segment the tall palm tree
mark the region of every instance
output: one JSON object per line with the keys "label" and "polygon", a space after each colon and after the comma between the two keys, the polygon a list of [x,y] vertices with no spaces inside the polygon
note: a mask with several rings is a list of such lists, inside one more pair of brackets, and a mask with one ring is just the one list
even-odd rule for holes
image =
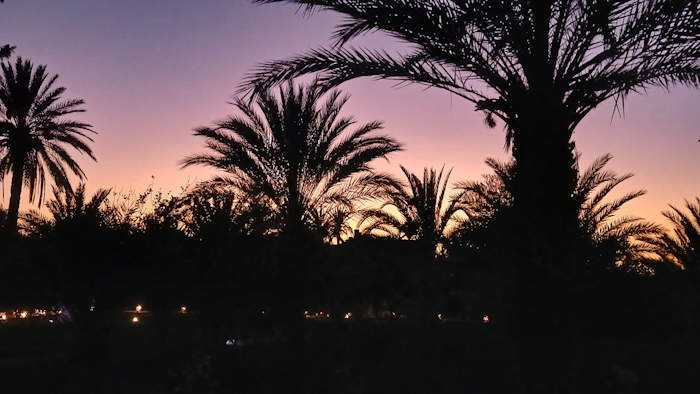
{"label": "tall palm tree", "polygon": [[[604,259],[610,259],[609,264],[624,265],[631,269],[638,269],[637,263],[656,250],[648,241],[661,235],[662,230],[660,226],[635,216],[627,215],[619,217],[615,216],[624,204],[645,194],[643,190],[632,191],[614,200],[605,202],[606,197],[621,183],[634,175],[629,173],[622,175],[604,169],[611,159],[611,155],[607,154],[595,160],[585,171],[580,172],[578,165],[579,159],[578,154],[574,169],[578,174],[577,185],[572,198],[579,208],[578,221],[579,236],[583,237],[596,250],[605,253]],[[494,171],[494,175],[486,175],[484,181],[458,182],[455,187],[462,191],[455,197],[470,218],[460,223],[455,234],[466,238],[464,243],[470,244],[469,236],[491,225],[495,216],[513,206],[512,188],[515,168],[515,161],[505,163],[490,159],[486,162]],[[483,246],[478,244],[472,246]]]}
{"label": "tall palm tree", "polygon": [[43,200],[47,173],[58,187],[70,191],[71,187],[68,177],[68,170],[82,180],[86,175],[65,148],[71,147],[95,160],[91,149],[84,140],[93,141],[85,133],[94,133],[89,124],[62,118],[67,115],[84,111],[79,107],[85,102],[76,99],[59,101],[66,88],[54,86],[58,75],[48,77],[45,66],[41,65],[35,68],[30,61],[18,58],[14,65],[3,62],[0,83],[0,180],[12,173],[10,203],[8,208],[7,231],[13,235],[17,230],[17,221],[23,184],[28,187],[30,203],[36,200],[40,205]]}
{"label": "tall palm tree", "polygon": [[671,210],[661,213],[672,222],[673,228],[673,235],[665,234],[653,241],[657,247],[657,251],[664,259],[682,266],[684,270],[697,274],[700,267],[700,197],[696,197],[695,202],[685,200],[689,215],[670,204]]}
{"label": "tall palm tree", "polygon": [[397,183],[387,195],[385,200],[378,208],[368,209],[363,212],[360,224],[361,231],[366,234],[374,232],[384,233],[395,238],[426,242],[434,253],[448,233],[448,224],[461,208],[457,200],[446,201],[445,196],[451,171],[447,172],[443,179],[444,167],[438,172],[434,169],[425,168],[422,180],[415,174],[411,173],[405,167],[399,166],[408,181],[408,190]]}
{"label": "tall palm tree", "polygon": [[80,183],[74,191],[56,187],[52,188],[54,198],[45,203],[51,217],[47,217],[39,211],[35,209],[30,210],[22,215],[22,228],[25,233],[43,237],[59,226],[69,226],[70,229],[75,230],[77,226],[83,226],[83,231],[91,231],[97,228],[106,228],[110,226],[112,211],[108,199],[112,189],[98,189],[88,201],[86,194],[85,183]]}
{"label": "tall palm tree", "polygon": [[214,178],[208,183],[227,186],[258,201],[263,200],[276,214],[276,230],[293,236],[302,234],[316,222],[315,217],[327,207],[371,197],[372,193],[391,180],[388,176],[371,172],[369,162],[401,149],[401,144],[389,137],[370,134],[382,126],[377,121],[362,125],[352,132],[347,129],[356,122],[352,117],[340,117],[340,112],[349,97],[341,97],[338,90],[329,91],[317,82],[297,87],[291,82],[276,93],[270,90],[258,96],[254,102],[248,102],[239,97],[233,103],[242,114],[217,122],[214,127],[196,128],[195,135],[206,138],[206,146],[213,152],[189,156],[182,161],[182,166],[205,165],[224,171],[228,174]]}
{"label": "tall palm tree", "polygon": [[[697,1],[656,0],[582,1],[560,0],[427,0],[415,1],[393,0],[255,0],[260,3],[293,3],[309,12],[317,9],[334,11],[346,17],[334,34],[335,44],[330,48],[320,48],[286,60],[262,63],[243,84],[241,89],[256,94],[288,79],[319,72],[321,81],[334,85],[359,77],[391,79],[444,89],[473,103],[486,114],[487,123],[494,126],[496,117],[504,122],[506,130],[506,146],[511,148],[517,164],[513,192],[518,231],[515,241],[526,261],[560,264],[569,239],[575,231],[579,206],[570,198],[575,188],[573,131],[592,109],[612,97],[618,105],[632,92],[643,91],[649,86],[668,87],[677,83],[700,87],[700,8]],[[384,51],[352,47],[348,44],[356,36],[379,31],[410,45],[410,53],[393,56]],[[550,242],[539,232],[544,228],[553,228],[557,240]],[[560,254],[554,253],[551,261],[542,261],[555,244],[560,246]],[[550,215],[540,215],[543,209]]]}

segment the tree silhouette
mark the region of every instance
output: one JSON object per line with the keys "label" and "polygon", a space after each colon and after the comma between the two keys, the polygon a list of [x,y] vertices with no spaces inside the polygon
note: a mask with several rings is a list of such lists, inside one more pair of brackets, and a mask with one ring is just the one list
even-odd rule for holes
{"label": "tree silhouette", "polygon": [[[628,215],[615,217],[619,210],[624,204],[645,194],[643,190],[633,191],[611,201],[604,201],[613,189],[634,175],[629,173],[622,175],[604,169],[611,159],[611,155],[607,154],[595,160],[584,172],[579,171],[577,158],[574,169],[578,174],[577,185],[572,198],[579,208],[578,221],[579,236],[584,238],[593,248],[595,254],[601,254],[596,263],[623,265],[630,269],[640,269],[638,263],[656,250],[648,241],[661,235],[662,230],[660,226],[635,216]],[[487,227],[492,226],[496,217],[506,215],[514,200],[511,191],[516,166],[514,161],[505,163],[489,158],[486,163],[494,170],[494,174],[485,175],[483,181],[458,182],[455,187],[462,192],[455,197],[470,218],[460,222],[454,234],[465,238],[464,243],[476,247],[485,246],[483,231],[494,232]],[[470,240],[476,235],[478,241]],[[500,226],[508,225],[498,222]],[[588,257],[590,263],[593,256]]]}
{"label": "tree silhouette", "polygon": [[[513,191],[518,233],[514,240],[522,259],[557,265],[572,259],[565,248],[576,231],[579,206],[570,198],[576,186],[572,134],[577,125],[592,109],[612,97],[618,105],[632,92],[645,90],[649,86],[668,87],[675,84],[700,85],[700,66],[697,61],[700,50],[700,8],[697,1],[658,0],[582,1],[556,0],[531,1],[517,0],[409,1],[387,0],[256,0],[260,3],[296,3],[308,13],[317,9],[335,11],[347,17],[335,32],[333,47],[316,49],[295,57],[259,65],[243,84],[242,89],[257,94],[290,78],[317,72],[321,81],[333,85],[364,76],[421,84],[446,90],[475,104],[477,109],[485,112],[487,124],[495,127],[497,117],[503,121],[507,130],[506,146],[511,148],[517,163]],[[394,56],[382,51],[351,47],[347,44],[356,36],[379,31],[410,45],[410,53]],[[552,229],[548,234],[542,234],[543,229]]]}
{"label": "tree silhouette", "polygon": [[316,230],[326,243],[338,245],[342,243],[354,234],[354,229],[350,223],[359,213],[356,202],[348,198],[338,198],[336,203],[332,204],[327,204],[316,211],[312,212],[314,218],[313,229]]}
{"label": "tree silhouette", "polygon": [[443,178],[444,166],[439,173],[434,169],[425,168],[422,181],[417,175],[409,172],[405,167],[399,166],[408,181],[408,189],[404,188],[397,182],[386,195],[386,200],[382,202],[380,207],[365,210],[362,214],[362,219],[359,225],[363,233],[369,234],[375,232],[385,233],[394,238],[401,239],[407,239],[422,242],[434,253],[447,234],[447,224],[461,208],[455,201],[445,202],[445,195],[451,170]]}
{"label": "tree silhouette", "polygon": [[685,200],[689,214],[684,213],[679,209],[670,204],[671,210],[661,213],[672,222],[673,228],[673,235],[665,234],[661,237],[651,241],[656,245],[658,253],[666,260],[681,265],[683,269],[696,275],[700,266],[700,198],[696,197],[695,204],[691,201]]}
{"label": "tree silhouette", "polygon": [[492,158],[488,158],[484,161],[494,172],[490,174],[484,174],[482,180],[456,182],[455,188],[461,190],[452,198],[458,201],[462,210],[466,215],[456,218],[456,227],[451,233],[451,242],[476,249],[495,243],[502,244],[508,229],[513,226],[512,207],[514,203],[512,193],[515,162],[512,160],[505,163]]}
{"label": "tree silhouette", "polygon": [[272,213],[265,204],[252,199],[248,196],[237,193],[227,188],[214,185],[209,185],[205,183],[194,188],[181,196],[179,204],[182,223],[185,233],[195,237],[224,236],[228,234],[261,235],[266,232]]}
{"label": "tree silhouette", "polygon": [[381,122],[372,122],[361,126],[352,132],[347,129],[356,122],[352,117],[340,117],[339,113],[349,97],[341,97],[339,90],[329,91],[317,83],[295,87],[292,82],[280,89],[277,96],[271,91],[259,95],[254,102],[247,102],[240,98],[235,99],[234,104],[243,115],[218,121],[213,128],[203,127],[195,130],[195,135],[205,137],[207,147],[213,153],[197,154],[182,160],[182,166],[205,165],[227,172],[226,176],[215,177],[208,184],[228,187],[243,195],[262,202],[275,212],[276,230],[296,237],[304,233],[306,228],[313,228],[317,216],[329,207],[371,197],[373,192],[389,181],[388,175],[371,173],[369,162],[401,149],[401,145],[390,137],[371,135],[373,131],[381,128]]}
{"label": "tree silhouette", "polygon": [[54,186],[52,190],[54,198],[45,203],[51,217],[47,217],[34,208],[22,215],[22,230],[29,235],[44,236],[59,226],[71,231],[93,231],[98,228],[106,229],[110,226],[112,213],[108,200],[111,189],[98,189],[88,201],[84,183],[80,183],[74,192]]}
{"label": "tree silhouette", "polygon": [[40,205],[43,200],[47,174],[53,179],[57,186],[70,191],[71,187],[66,167],[81,179],[86,175],[66,150],[67,145],[95,160],[91,149],[84,140],[92,141],[85,133],[93,132],[90,125],[81,122],[62,119],[65,115],[85,111],[79,108],[84,102],[80,100],[59,101],[66,88],[54,86],[58,76],[49,77],[44,66],[38,66],[35,71],[32,62],[18,58],[15,64],[3,63],[0,84],[0,181],[8,174],[12,173],[10,204],[8,208],[7,229],[10,234],[16,234],[20,199],[23,184],[28,187],[30,203],[36,200]]}
{"label": "tree silhouette", "polygon": [[0,48],[0,59],[2,59],[9,58],[16,47],[12,46],[6,44],[1,47]]}
{"label": "tree silhouette", "polygon": [[[0,59],[2,59],[9,58],[16,47],[15,46],[11,46],[7,44],[0,47]],[[4,0],[0,0],[0,3],[4,3]]]}

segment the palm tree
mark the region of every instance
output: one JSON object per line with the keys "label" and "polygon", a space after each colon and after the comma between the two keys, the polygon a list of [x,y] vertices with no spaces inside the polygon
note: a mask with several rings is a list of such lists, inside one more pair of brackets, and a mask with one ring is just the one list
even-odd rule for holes
{"label": "palm tree", "polygon": [[361,211],[358,207],[356,201],[348,196],[344,196],[342,192],[337,194],[337,198],[330,202],[319,206],[311,211],[312,222],[310,223],[311,229],[319,235],[326,243],[338,245],[344,242],[354,234],[353,224]]}
{"label": "palm tree", "polygon": [[[16,47],[8,45],[4,45],[0,47],[0,59],[2,59],[9,58]],[[0,3],[4,3],[4,0],[0,0]]]}
{"label": "palm tree", "polygon": [[490,174],[484,174],[482,180],[456,182],[455,187],[459,191],[452,199],[459,202],[460,208],[465,214],[455,218],[456,224],[450,235],[450,242],[471,248],[479,249],[488,245],[502,242],[509,230],[514,227],[512,209],[514,203],[512,193],[515,163],[512,159],[507,162],[502,162],[492,158],[487,158],[485,162],[494,172]]}
{"label": "palm tree", "polygon": [[371,173],[369,162],[401,149],[401,145],[390,137],[371,135],[373,131],[381,128],[381,122],[372,122],[361,126],[352,132],[347,129],[356,122],[352,117],[340,117],[339,113],[349,97],[341,97],[339,90],[330,91],[316,82],[295,87],[291,81],[286,87],[280,88],[277,96],[271,91],[259,95],[253,103],[236,97],[234,104],[243,115],[218,121],[213,128],[205,127],[195,129],[195,135],[205,137],[207,148],[214,152],[194,155],[182,160],[182,166],[205,165],[227,172],[227,176],[220,176],[209,181],[209,185],[224,185],[251,199],[262,202],[275,212],[276,230],[291,236],[297,236],[316,223],[319,212],[328,211],[328,207],[369,198],[391,179],[388,175]]}
{"label": "palm tree", "polygon": [[363,212],[360,227],[363,233],[368,234],[375,232],[384,233],[394,238],[411,240],[423,242],[435,253],[448,233],[448,224],[461,208],[456,199],[446,202],[445,197],[451,170],[443,178],[444,166],[439,173],[434,169],[425,168],[422,181],[416,174],[410,173],[405,167],[399,166],[408,181],[408,189],[403,188],[398,181],[386,195],[386,199],[379,208],[368,209]]}
{"label": "palm tree", "polygon": [[112,210],[108,200],[111,189],[98,189],[88,201],[84,183],[80,183],[74,191],[56,187],[52,187],[53,199],[45,203],[51,217],[47,217],[34,208],[22,215],[22,229],[25,233],[43,237],[58,227],[67,227],[71,232],[82,226],[82,231],[92,231],[98,228],[108,228],[111,223]]}
{"label": "palm tree", "polygon": [[[335,43],[331,48],[320,48],[286,60],[260,64],[243,84],[241,90],[259,94],[288,79],[317,72],[322,82],[334,85],[359,77],[399,80],[444,89],[473,103],[486,114],[487,123],[494,127],[496,117],[504,122],[506,130],[506,147],[510,147],[516,160],[513,192],[518,231],[515,241],[526,261],[560,264],[569,238],[574,237],[579,206],[570,199],[576,187],[572,133],[583,118],[601,103],[611,98],[619,105],[631,92],[643,91],[650,86],[668,87],[675,84],[700,86],[700,8],[695,1],[658,0],[584,1],[556,0],[466,0],[456,1],[434,0],[410,1],[386,0],[255,0],[260,3],[293,3],[309,12],[317,9],[335,11],[346,17],[333,36]],[[382,51],[352,47],[347,44],[354,38],[372,32],[381,32],[410,45],[410,53],[394,56]],[[550,262],[541,259],[552,250],[552,244],[560,246],[560,254],[554,253]],[[557,239],[551,242],[539,231],[549,227]]]}
{"label": "palm tree", "polygon": [[[638,262],[654,253],[655,249],[648,241],[659,236],[662,231],[660,226],[635,216],[630,215],[615,217],[620,208],[626,203],[645,194],[643,190],[632,191],[612,201],[603,202],[615,187],[634,175],[629,173],[622,175],[604,169],[611,159],[611,155],[607,154],[595,160],[585,171],[580,172],[578,166],[579,158],[577,154],[575,170],[578,174],[577,185],[572,198],[579,208],[578,221],[579,236],[583,237],[607,263],[625,267],[629,269],[640,270]],[[455,234],[465,238],[463,243],[470,244],[470,237],[491,225],[498,214],[512,207],[514,201],[511,191],[516,166],[514,161],[503,163],[489,158],[486,163],[494,170],[495,175],[486,175],[484,181],[459,182],[455,187],[462,190],[455,198],[460,201],[462,208],[468,215],[470,219],[460,222]],[[471,246],[483,246],[483,239]]]}
{"label": "palm tree", "polygon": [[16,47],[8,45],[3,45],[0,49],[0,59],[2,59],[9,58]]}
{"label": "palm tree", "polygon": [[670,204],[671,210],[661,213],[672,222],[673,228],[673,236],[665,234],[657,239],[652,241],[657,247],[658,253],[666,260],[682,266],[684,270],[697,274],[700,267],[700,198],[696,197],[695,203],[687,200],[685,201],[689,214],[684,213],[679,209]]}
{"label": "palm tree", "polygon": [[94,133],[90,125],[81,122],[62,119],[66,115],[85,111],[79,108],[84,102],[80,100],[59,101],[66,88],[54,86],[58,76],[49,77],[44,66],[39,66],[35,69],[30,61],[18,58],[15,64],[3,63],[0,84],[0,182],[8,174],[12,173],[10,203],[8,208],[7,229],[10,234],[16,234],[21,192],[23,184],[29,188],[29,202],[37,201],[39,205],[43,200],[47,174],[52,178],[58,187],[70,191],[71,187],[67,169],[82,180],[86,176],[78,164],[67,151],[65,147],[70,147],[96,160],[85,140],[92,141],[85,133],[89,132]]}
{"label": "palm tree", "polygon": [[634,175],[630,173],[619,175],[611,171],[604,171],[603,167],[612,159],[612,155],[607,154],[595,160],[587,170],[580,175],[574,197],[581,205],[579,216],[579,225],[586,240],[590,240],[595,248],[601,251],[603,260],[612,258],[614,263],[619,267],[644,273],[649,270],[639,263],[654,253],[654,247],[646,240],[660,236],[662,232],[661,226],[633,215],[615,216],[620,208],[628,202],[646,194],[646,190],[638,190],[629,192],[618,198],[608,202],[602,202],[616,186]]}
{"label": "palm tree", "polygon": [[183,229],[187,235],[202,238],[210,235],[219,236],[225,236],[229,234],[242,234],[249,235],[266,233],[265,227],[271,219],[271,214],[265,205],[246,196],[226,188],[204,183],[186,192],[180,199],[178,204],[182,221]]}

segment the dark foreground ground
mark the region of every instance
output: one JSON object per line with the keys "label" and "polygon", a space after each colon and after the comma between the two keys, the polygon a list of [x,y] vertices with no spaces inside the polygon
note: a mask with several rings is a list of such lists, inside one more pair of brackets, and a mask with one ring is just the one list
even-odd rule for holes
{"label": "dark foreground ground", "polygon": [[234,346],[225,346],[226,333],[214,334],[193,316],[178,317],[163,327],[145,319],[136,325],[122,318],[98,335],[87,335],[71,324],[54,324],[19,321],[0,324],[0,393],[18,393],[514,393],[533,392],[578,393],[700,393],[700,342],[697,338],[587,338],[557,337],[537,338],[516,345],[497,325],[459,322],[435,322],[420,324],[404,320],[326,321],[307,320],[284,336],[271,332],[249,330],[246,338],[238,338]]}

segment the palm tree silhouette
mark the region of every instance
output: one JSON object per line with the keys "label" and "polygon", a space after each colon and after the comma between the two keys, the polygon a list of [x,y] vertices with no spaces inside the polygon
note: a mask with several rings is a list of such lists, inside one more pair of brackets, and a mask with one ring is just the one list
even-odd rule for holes
{"label": "palm tree silhouette", "polygon": [[213,128],[205,127],[195,129],[195,135],[206,138],[206,147],[213,152],[186,157],[182,162],[183,167],[194,165],[205,165],[227,172],[226,176],[214,177],[208,184],[228,187],[240,194],[262,202],[275,212],[275,230],[296,237],[314,226],[320,214],[332,207],[372,197],[373,193],[391,180],[386,174],[376,174],[370,171],[369,162],[401,149],[401,144],[387,136],[377,136],[370,133],[381,128],[381,123],[376,121],[363,125],[352,131],[347,131],[356,121],[351,117],[340,117],[340,112],[349,96],[341,97],[338,90],[330,91],[316,82],[296,87],[291,81],[286,87],[280,88],[277,96],[271,91],[259,95],[254,102],[247,102],[239,97],[233,103],[243,115],[218,121]]}
{"label": "palm tree silhouette", "polygon": [[[0,59],[4,59],[10,57],[16,46],[4,45],[0,47]],[[4,0],[0,0],[0,3],[4,3]]]}
{"label": "palm tree silhouette", "polygon": [[228,234],[243,234],[247,235],[264,234],[273,214],[266,205],[239,193],[235,193],[224,187],[219,187],[205,183],[197,186],[181,197],[178,203],[183,229],[188,236],[202,237],[213,236],[224,236]]}
{"label": "palm tree silhouette", "polygon": [[313,222],[312,227],[323,239],[325,243],[338,245],[342,243],[354,234],[354,229],[351,222],[358,217],[359,211],[356,202],[351,199],[345,198],[339,194],[337,201],[332,204],[326,204],[312,211]]}
{"label": "palm tree silhouette", "polygon": [[108,228],[111,223],[111,209],[108,199],[112,189],[98,189],[88,201],[86,194],[85,183],[80,183],[74,191],[56,187],[52,188],[54,198],[45,203],[51,217],[46,216],[36,209],[29,210],[21,216],[21,228],[25,233],[36,236],[44,236],[58,227],[66,227],[73,231],[81,227],[85,231],[90,231],[96,228]]}
{"label": "palm tree silhouette", "polygon": [[[513,192],[518,232],[514,240],[524,259],[561,265],[570,238],[575,235],[579,208],[571,198],[575,188],[573,131],[583,118],[601,103],[612,97],[619,106],[630,93],[643,90],[649,86],[668,87],[675,84],[700,85],[700,66],[697,61],[700,32],[700,9],[695,2],[630,0],[626,1],[529,1],[475,0],[453,1],[432,0],[418,1],[334,0],[256,0],[260,3],[293,3],[309,12],[318,9],[335,11],[347,17],[335,32],[333,47],[316,49],[292,58],[260,64],[241,86],[242,91],[258,94],[288,79],[317,72],[322,82],[334,85],[359,77],[390,79],[444,89],[473,103],[486,114],[486,123],[494,127],[498,118],[504,122],[506,130],[506,147],[511,147],[516,164]],[[348,43],[357,36],[378,31],[411,45],[408,54],[393,56],[384,51],[350,47]],[[542,234],[544,228],[553,230]]]}
{"label": "palm tree silhouette", "polygon": [[[579,208],[578,221],[579,236],[583,237],[597,250],[606,252],[601,260],[622,265],[630,269],[640,269],[638,262],[655,252],[655,248],[648,241],[658,236],[663,232],[660,226],[635,216],[628,215],[615,217],[620,208],[626,203],[645,194],[643,190],[632,191],[612,201],[603,202],[615,187],[634,175],[630,173],[622,175],[603,169],[613,157],[610,153],[598,158],[585,171],[579,172],[579,158],[578,154],[574,169],[578,174],[577,185],[572,198]],[[470,238],[487,228],[492,225],[495,217],[512,207],[514,200],[511,193],[516,165],[514,161],[504,163],[493,159],[489,159],[485,162],[494,170],[494,174],[485,175],[483,181],[458,182],[455,187],[462,190],[455,198],[469,217],[458,224],[454,234],[465,238],[464,243],[475,247],[483,246],[483,239],[475,243]]]}
{"label": "palm tree silhouette", "polygon": [[16,47],[8,45],[2,45],[4,46],[0,47],[0,59],[2,59],[9,58]]}
{"label": "palm tree silhouette", "polygon": [[682,266],[684,270],[692,273],[697,274],[700,266],[700,198],[696,196],[695,203],[685,200],[689,214],[685,213],[680,209],[670,205],[671,210],[661,213],[672,222],[673,228],[673,235],[665,234],[657,239],[650,241],[655,244],[657,248],[657,252],[666,260]]}
{"label": "palm tree silhouette", "polygon": [[638,190],[629,192],[618,198],[607,202],[602,202],[616,186],[633,176],[631,173],[620,175],[603,169],[613,157],[609,153],[593,161],[588,169],[580,175],[574,197],[580,203],[579,224],[585,238],[592,241],[594,247],[601,249],[608,249],[612,254],[613,261],[619,266],[632,270],[645,271],[639,262],[654,253],[654,247],[646,240],[660,236],[662,232],[662,226],[633,215],[616,216],[620,208],[628,202],[646,194],[646,190]]}
{"label": "palm tree silhouette", "polygon": [[362,213],[359,225],[363,233],[368,234],[375,232],[387,234],[391,237],[399,239],[406,239],[425,242],[431,249],[434,254],[448,232],[447,225],[461,208],[455,199],[446,203],[445,196],[451,171],[447,172],[443,179],[444,167],[438,172],[434,169],[425,168],[422,181],[416,174],[410,173],[405,167],[399,166],[408,181],[408,189],[402,187],[398,181],[386,195],[385,201],[377,208],[366,209]]}
{"label": "palm tree silhouette", "polygon": [[0,181],[8,174],[12,173],[10,204],[8,208],[7,229],[10,234],[16,234],[21,192],[23,184],[29,188],[29,202],[37,201],[39,205],[43,200],[47,174],[52,178],[58,187],[70,191],[71,187],[67,169],[84,180],[85,174],[66,149],[67,145],[96,160],[85,140],[92,141],[85,133],[89,132],[94,133],[90,125],[81,122],[62,119],[65,115],[85,111],[79,108],[85,102],[76,99],[63,101],[59,101],[66,88],[54,86],[58,76],[48,77],[45,66],[41,65],[35,69],[30,61],[17,58],[15,65],[3,63],[0,84]]}

